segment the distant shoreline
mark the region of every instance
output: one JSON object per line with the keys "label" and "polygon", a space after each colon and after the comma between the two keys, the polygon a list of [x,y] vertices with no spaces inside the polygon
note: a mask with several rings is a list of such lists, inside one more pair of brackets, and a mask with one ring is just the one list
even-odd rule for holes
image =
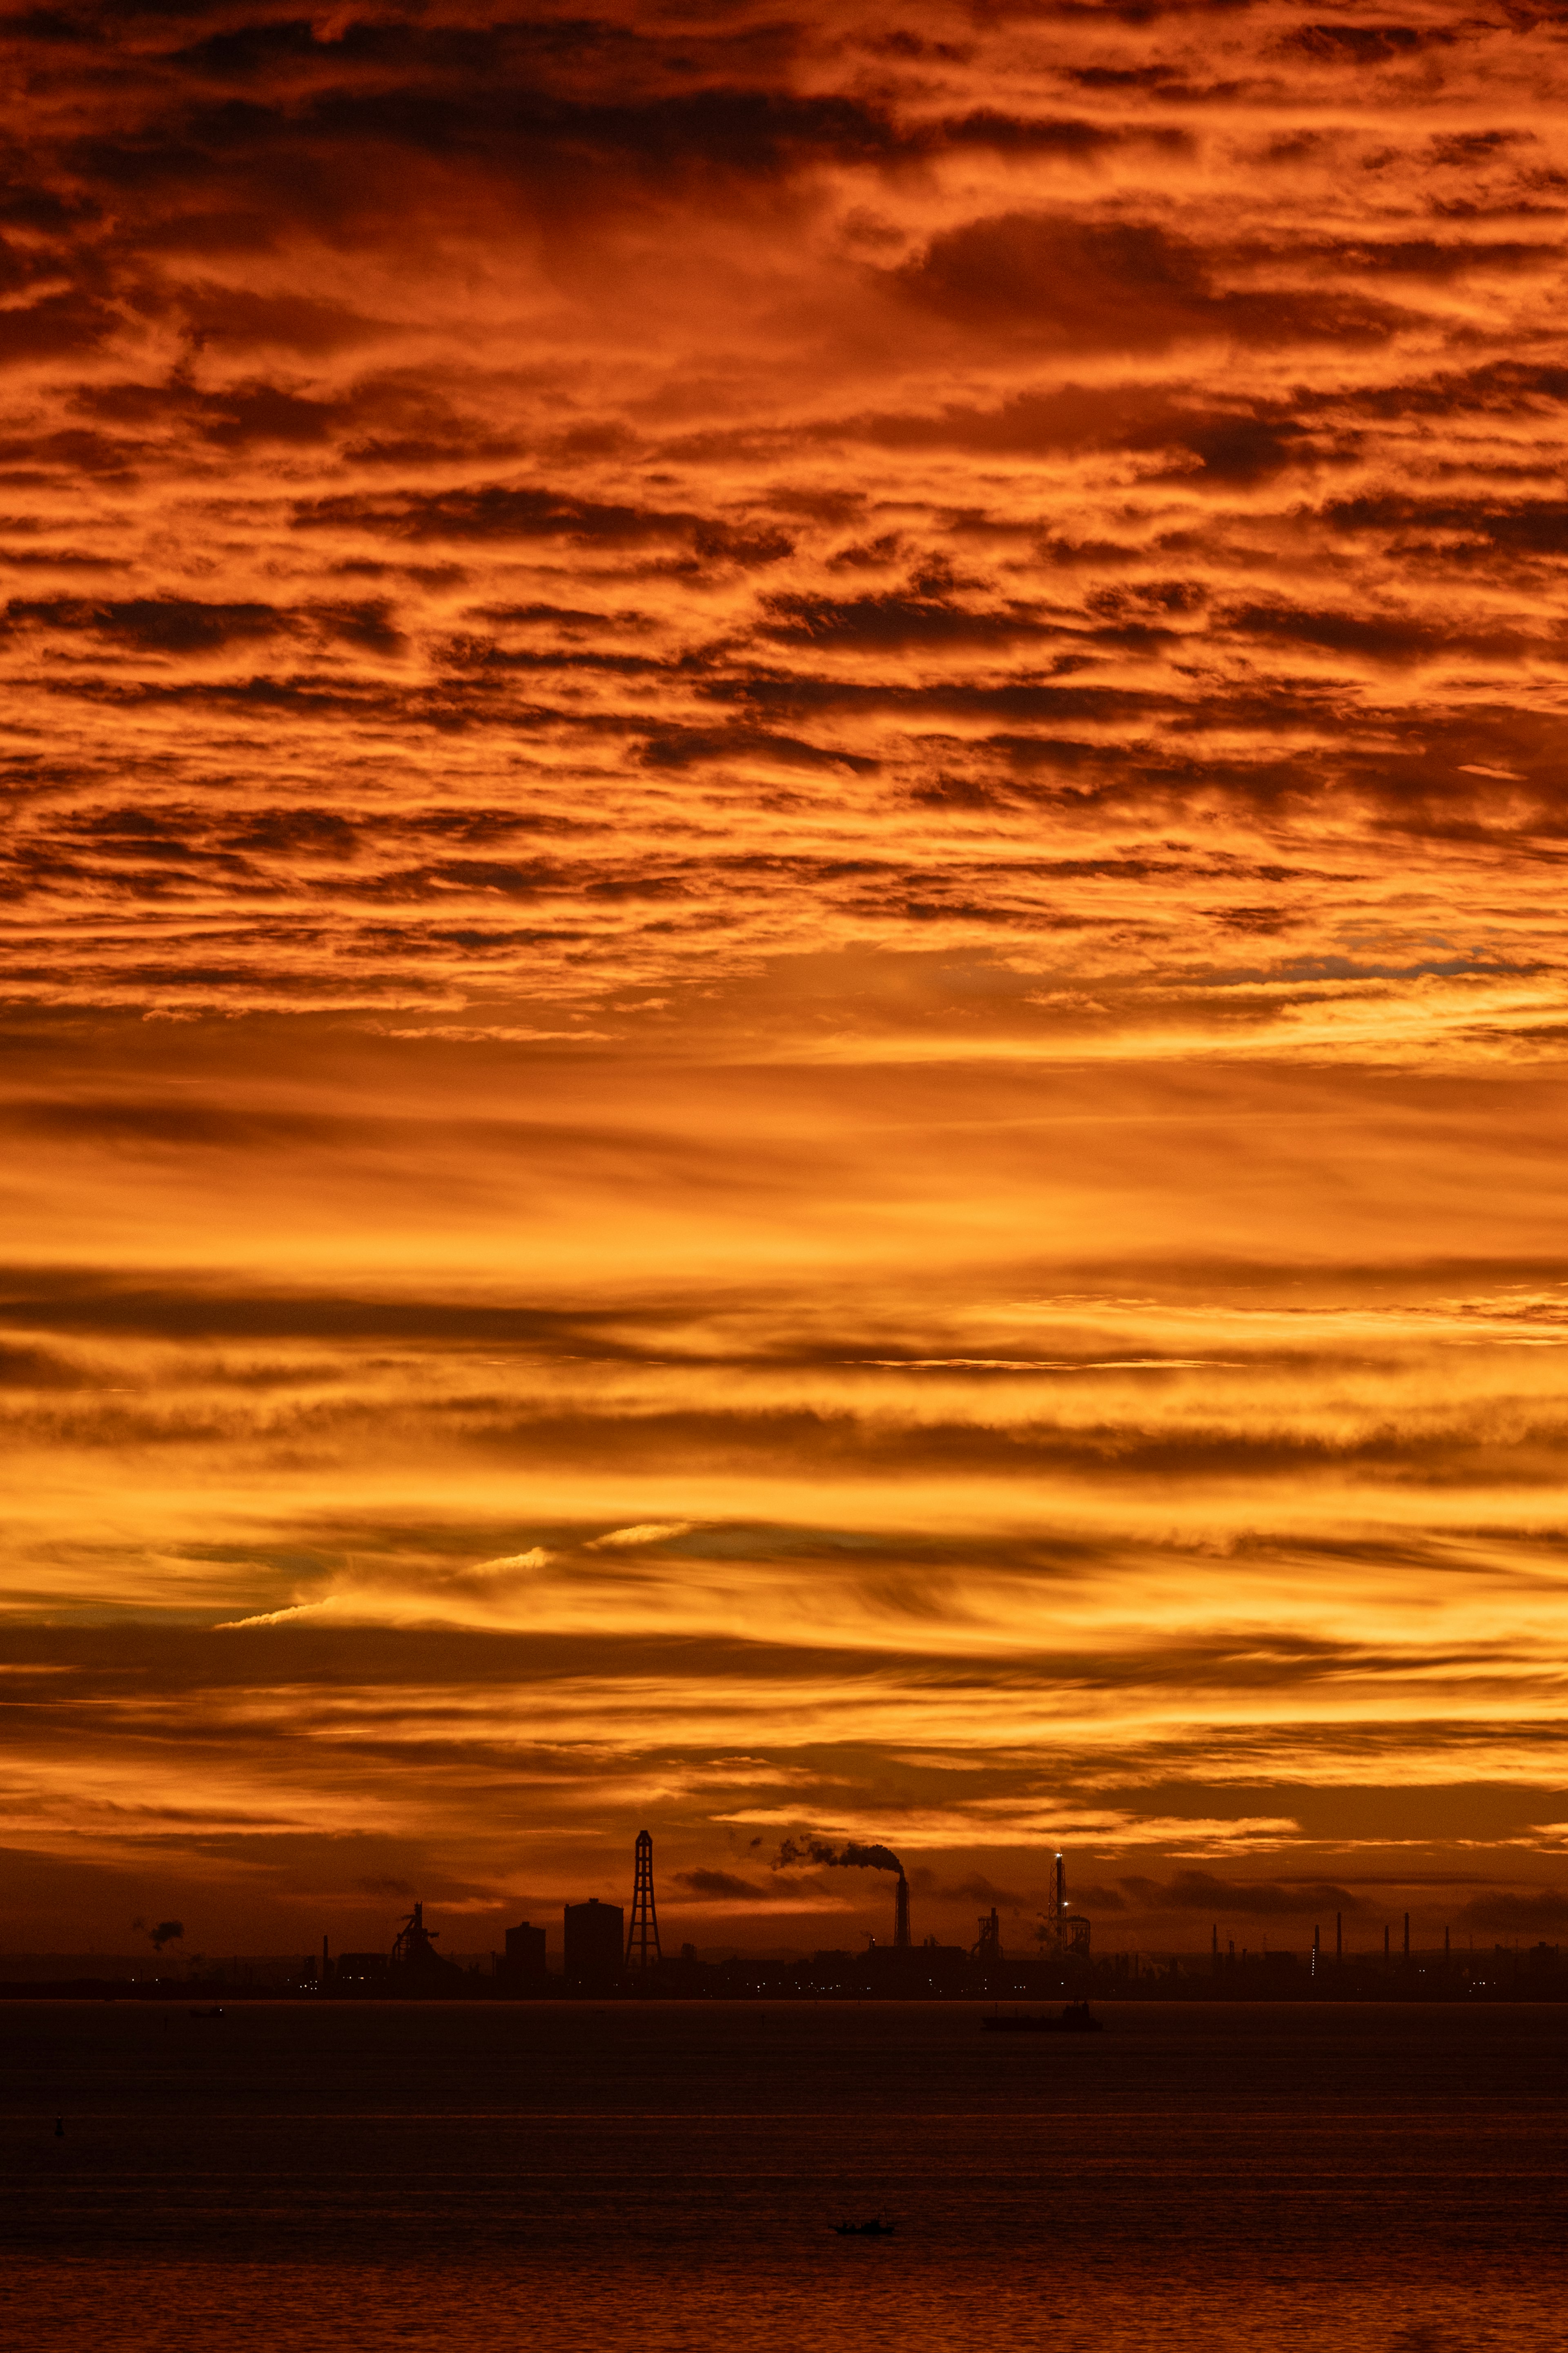
{"label": "distant shoreline", "polygon": [[[574,1990],[557,1985],[539,1990],[517,1990],[479,1976],[466,1985],[426,1990],[416,1988],[331,1989],[231,1986],[225,1983],[85,1978],[0,1981],[0,2001],[119,2003],[216,2010],[268,2004],[315,2008],[593,2007],[908,2007],[915,2004],[989,2013],[999,2006],[999,1997],[977,1993],[800,1991],[789,1989],[640,1992],[617,1989]],[[1162,2004],[1183,2007],[1305,2008],[1319,2007],[1553,2007],[1568,2001],[1568,1985],[1489,1984],[1381,1987],[1360,1982],[1286,1989],[1234,1989],[1191,1980],[1124,1987],[1089,1997],[1099,2009]],[[1058,1998],[1058,1990],[1016,1997],[1025,2002]],[[1000,2006],[1016,2007],[1011,1997]]]}

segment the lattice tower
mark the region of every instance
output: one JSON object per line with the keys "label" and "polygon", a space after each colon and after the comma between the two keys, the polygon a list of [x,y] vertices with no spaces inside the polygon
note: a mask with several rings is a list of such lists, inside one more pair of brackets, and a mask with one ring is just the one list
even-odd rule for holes
{"label": "lattice tower", "polygon": [[634,1895],[627,1936],[626,1967],[641,1977],[661,1961],[653,1877],[652,1841],[649,1831],[639,1831],[636,1842],[636,1869]]}

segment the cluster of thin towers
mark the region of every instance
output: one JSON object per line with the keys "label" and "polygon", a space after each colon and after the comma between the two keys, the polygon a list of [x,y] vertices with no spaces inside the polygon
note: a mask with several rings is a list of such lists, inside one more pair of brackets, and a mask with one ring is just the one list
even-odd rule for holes
{"label": "cluster of thin towers", "polygon": [[[616,1948],[625,1969],[640,1976],[662,1962],[653,1870],[653,1841],[646,1828],[636,1836],[633,1899],[622,1949],[620,1934],[621,1908],[595,1900],[564,1908],[568,1970],[571,1974],[574,1947],[585,1963],[605,1966],[613,1922]],[[1088,1960],[1090,1923],[1069,1909],[1065,1856],[1058,1851],[1053,1857],[1051,1906],[1042,1924],[1043,1938],[1060,1953]],[[893,1948],[909,1949],[912,1945],[908,1880],[901,1867],[897,1871]],[[984,1960],[1001,1958],[999,1923],[995,1908],[982,1921],[975,1954]]]}

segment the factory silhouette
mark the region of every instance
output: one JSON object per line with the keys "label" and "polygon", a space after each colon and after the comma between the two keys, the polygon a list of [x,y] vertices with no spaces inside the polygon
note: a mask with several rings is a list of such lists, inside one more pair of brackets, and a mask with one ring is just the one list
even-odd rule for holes
{"label": "factory silhouette", "polygon": [[908,1878],[897,1856],[884,1846],[785,1841],[779,1860],[887,1871],[895,1876],[891,1941],[870,1938],[863,1951],[819,1951],[809,1961],[774,1962],[742,1958],[704,1964],[689,1943],[671,1957],[664,1954],[658,1927],[651,1833],[644,1829],[636,1837],[630,1920],[622,1905],[595,1898],[563,1906],[562,1970],[548,1968],[546,1928],[527,1920],[505,1931],[505,1952],[493,1956],[489,1977],[442,1957],[418,1901],[387,1951],[331,1953],[325,1937],[317,1982],[322,1991],[354,1997],[458,1997],[479,1991],[516,1998],[792,1994],[903,1999],[1047,1993],[1063,1987],[1087,1991],[1090,1976],[1089,1922],[1068,1909],[1065,1857],[1054,1858],[1050,1899],[1033,1956],[1006,1957],[996,1907],[980,1918],[972,1946],[944,1946],[934,1936],[913,1940]]}
{"label": "factory silhouette", "polygon": [[1381,1927],[1381,1949],[1347,1951],[1342,1915],[1336,1914],[1331,1944],[1315,1926],[1306,1950],[1239,1949],[1213,1925],[1206,1952],[1094,1954],[1089,1919],[1069,1908],[1065,1855],[1053,1856],[1046,1905],[1023,1950],[1005,1947],[997,1907],[978,1918],[972,1944],[950,1945],[913,1936],[910,1883],[899,1857],[884,1845],[786,1839],[777,1862],[875,1870],[892,1876],[891,1937],[794,1959],[738,1955],[705,1962],[689,1943],[667,1955],[658,1926],[652,1835],[645,1828],[635,1840],[630,1909],[596,1897],[563,1906],[561,1967],[549,1966],[545,1926],[527,1920],[505,1929],[504,1950],[457,1962],[440,1951],[440,1930],[426,1924],[423,1901],[416,1901],[386,1948],[336,1953],[324,1935],[319,1955],[214,1962],[198,1956],[178,1975],[162,1947],[184,1931],[172,1920],[153,1936],[155,1961],[94,1963],[97,1957],[0,1956],[0,1999],[327,1999],[342,2000],[1086,2000],[1089,1997],[1117,2000],[1439,2001],[1568,2000],[1568,1972],[1558,1946],[1456,1951],[1445,1928],[1441,1949],[1413,1947],[1408,1912],[1396,1946],[1392,1923]]}
{"label": "factory silhouette", "polygon": [[872,1936],[862,1950],[823,1950],[798,1961],[745,1957],[703,1962],[689,1943],[667,1956],[658,1927],[651,1833],[644,1829],[636,1839],[630,1917],[621,1905],[595,1898],[563,1906],[561,1969],[547,1967],[545,1927],[527,1921],[508,1929],[489,1973],[443,1958],[417,1902],[388,1952],[323,1954],[307,1989],[339,1998],[561,1998],[977,2000],[1127,1999],[1409,2000],[1568,1999],[1568,1977],[1554,1946],[1456,1954],[1446,1929],[1441,1952],[1412,1949],[1408,1913],[1397,1951],[1384,1926],[1379,1951],[1346,1953],[1342,1915],[1335,1915],[1331,1955],[1318,1926],[1307,1950],[1239,1950],[1213,1926],[1207,1953],[1154,1957],[1121,1952],[1095,1957],[1089,1919],[1069,1908],[1065,1855],[1054,1854],[1046,1906],[1024,1950],[1005,1948],[997,1907],[978,1918],[973,1943],[962,1947],[913,1936],[909,1881],[900,1860],[887,1847],[785,1841],[779,1861],[881,1870],[894,1877],[890,1941]]}

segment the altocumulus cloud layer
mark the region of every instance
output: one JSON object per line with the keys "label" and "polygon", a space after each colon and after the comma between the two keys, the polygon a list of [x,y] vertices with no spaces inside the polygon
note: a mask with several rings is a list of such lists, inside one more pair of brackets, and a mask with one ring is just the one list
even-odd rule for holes
{"label": "altocumulus cloud layer", "polygon": [[1066,1842],[1114,1934],[1184,1944],[1220,1920],[1394,1907],[1510,1935],[1568,1922],[1563,1782],[1562,803],[1566,40],[1552,11],[1294,5],[561,12],[232,5],[11,17],[0,268],[5,1250],[0,1383],[9,1472],[10,1842],[28,1940],[111,1943],[136,1912],[178,1912],[198,1943],[374,1932],[410,1888],[489,1938],[515,1906],[619,1885],[631,1830],[652,1822],[689,1934],[841,1943],[884,1904],[858,1874],[770,1864],[793,1836],[890,1842],[943,1934],[992,1899],[1027,1934],[1047,1843]]}

